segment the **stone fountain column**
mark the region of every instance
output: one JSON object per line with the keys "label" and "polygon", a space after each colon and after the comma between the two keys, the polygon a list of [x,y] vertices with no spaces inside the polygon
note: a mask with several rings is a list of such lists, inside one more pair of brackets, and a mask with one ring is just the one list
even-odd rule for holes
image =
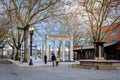
{"label": "stone fountain column", "polygon": [[104,56],[104,51],[103,53],[104,45],[102,45],[106,42],[93,42],[95,46],[95,60],[99,60],[100,61],[105,59]]}

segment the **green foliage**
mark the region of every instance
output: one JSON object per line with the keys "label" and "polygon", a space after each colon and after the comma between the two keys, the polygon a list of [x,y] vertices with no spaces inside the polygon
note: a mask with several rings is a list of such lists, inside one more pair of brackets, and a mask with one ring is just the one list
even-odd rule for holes
{"label": "green foliage", "polygon": [[0,58],[10,58],[8,56],[2,55],[4,56],[0,55]]}

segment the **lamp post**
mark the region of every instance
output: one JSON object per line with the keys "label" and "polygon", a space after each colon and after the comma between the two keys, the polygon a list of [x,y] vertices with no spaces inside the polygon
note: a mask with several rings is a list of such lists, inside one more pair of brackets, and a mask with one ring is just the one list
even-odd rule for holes
{"label": "lamp post", "polygon": [[29,65],[33,65],[32,58],[32,40],[34,29],[34,27],[30,27],[29,29],[30,33],[30,60]]}

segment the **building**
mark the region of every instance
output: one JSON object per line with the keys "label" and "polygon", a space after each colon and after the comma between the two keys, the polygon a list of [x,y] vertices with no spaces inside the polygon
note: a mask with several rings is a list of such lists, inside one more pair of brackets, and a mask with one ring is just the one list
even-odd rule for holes
{"label": "building", "polygon": [[[120,60],[120,56],[119,58],[120,54],[120,24],[116,23],[118,24],[112,24],[114,25],[102,27],[101,32],[101,41],[106,42],[104,45],[104,55],[105,59],[110,60]],[[95,51],[94,46],[81,46],[79,47],[75,47],[74,50],[74,60],[85,59],[94,59],[95,57]]]}
{"label": "building", "polygon": [[107,42],[113,42],[120,41],[120,22],[119,24],[117,23],[115,24],[114,24],[110,26],[108,26],[102,27],[101,34],[101,40]]}
{"label": "building", "polygon": [[85,46],[83,47],[81,46],[73,49],[74,51],[73,50],[74,54],[74,60],[85,59],[94,59],[94,54],[95,56],[94,51],[94,46]]}
{"label": "building", "polygon": [[[120,54],[120,41],[112,43],[105,43],[104,46],[104,56],[106,60],[120,60],[120,56],[119,58]],[[94,46],[83,46],[85,47],[80,47],[74,48],[74,60],[85,59],[94,59],[95,57],[95,51]]]}
{"label": "building", "polygon": [[106,59],[113,60],[120,60],[120,41],[116,42],[114,42],[110,44],[109,43],[106,47],[105,45],[104,51],[106,56],[105,55]]}

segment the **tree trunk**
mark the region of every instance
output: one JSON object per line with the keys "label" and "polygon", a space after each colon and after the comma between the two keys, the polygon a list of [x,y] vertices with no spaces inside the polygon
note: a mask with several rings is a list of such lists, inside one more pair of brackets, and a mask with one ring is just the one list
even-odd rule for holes
{"label": "tree trunk", "polygon": [[28,30],[25,30],[24,33],[24,62],[28,62]]}
{"label": "tree trunk", "polygon": [[12,54],[11,58],[14,59],[14,47],[12,47]]}
{"label": "tree trunk", "polygon": [[19,60],[19,51],[18,48],[15,56],[15,60]]}

